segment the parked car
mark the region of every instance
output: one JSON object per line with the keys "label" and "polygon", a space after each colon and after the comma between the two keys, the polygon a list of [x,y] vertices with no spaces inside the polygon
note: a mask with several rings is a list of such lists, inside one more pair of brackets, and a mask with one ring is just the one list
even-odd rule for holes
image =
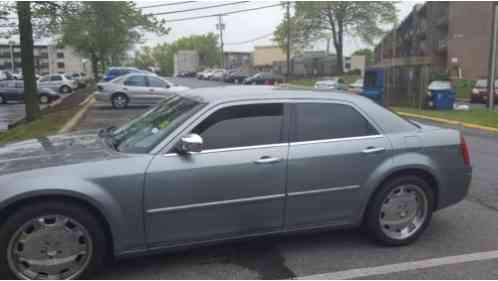
{"label": "parked car", "polygon": [[201,80],[208,80],[213,70],[213,69],[208,68],[204,70],[197,74],[197,78]]}
{"label": "parked car", "polygon": [[196,77],[196,72],[194,71],[186,71],[184,72],[179,73],[175,76],[179,77],[188,78],[192,77]]}
{"label": "parked car", "polygon": [[364,80],[362,79],[358,79],[349,85],[349,91],[356,94],[360,94],[363,90],[363,86]]}
{"label": "parked car", "polygon": [[132,73],[138,73],[142,72],[142,71],[136,68],[130,67],[110,67],[104,75],[103,80],[104,81],[110,81],[120,76],[127,75],[125,74]]}
{"label": "parked car", "polygon": [[67,75],[73,79],[71,80],[75,80],[78,88],[82,88],[86,87],[89,80],[85,73],[81,72],[82,73],[75,72]]}
{"label": "parked car", "polygon": [[226,76],[224,81],[230,83],[240,84],[244,82],[243,81],[251,75],[245,72],[239,71],[234,71],[232,72],[231,72]]}
{"label": "parked car", "polygon": [[174,93],[175,93],[187,90],[190,88],[176,85],[156,75],[141,73],[131,73],[105,83],[99,83],[97,87],[98,90],[95,95],[95,98],[99,101],[110,103],[116,109],[122,109],[131,104],[140,105],[153,105],[164,99],[169,97]]}
{"label": "parked car", "polygon": [[210,80],[217,81],[224,81],[225,76],[227,73],[227,71],[223,69],[217,69],[216,71],[215,69],[209,77]]}
{"label": "parked car", "polygon": [[60,93],[70,93],[78,87],[77,82],[67,75],[63,74],[51,74],[53,75],[48,75],[40,78],[38,81],[38,86],[42,88],[49,88]]}
{"label": "parked car", "polygon": [[14,79],[12,75],[8,71],[0,70],[0,81],[7,80],[12,80]]}
{"label": "parked car", "polygon": [[[0,81],[0,104],[4,104],[10,101],[16,101],[23,102],[25,98],[24,86],[24,82],[19,80],[8,80],[6,81]],[[47,104],[52,102],[60,98],[60,97],[56,92],[51,89],[47,88],[38,88],[39,100],[41,104]]]}
{"label": "parked car", "polygon": [[428,226],[433,212],[457,203],[467,196],[472,171],[468,148],[462,135],[456,130],[410,123],[362,96],[258,87],[235,87],[196,89],[171,96],[139,117],[117,129],[109,128],[97,134],[69,134],[8,144],[0,147],[0,161],[7,164],[0,169],[0,211],[2,218],[0,239],[0,276],[8,279],[44,276],[50,279],[86,278],[108,257],[144,254],[236,239],[332,227],[364,226],[375,240],[386,245],[404,245],[414,242]]}
{"label": "parked car", "polygon": [[347,86],[343,83],[337,78],[331,78],[333,79],[323,80],[315,82],[314,88],[316,89],[325,90],[338,90],[343,91],[347,90]]}
{"label": "parked car", "polygon": [[[487,88],[487,80],[481,79],[483,80],[477,80],[471,92],[471,98],[470,96],[471,103],[482,103],[487,104],[488,102],[489,96]],[[494,103],[498,103],[498,80],[495,80],[495,90]]]}
{"label": "parked car", "polygon": [[273,85],[276,83],[283,83],[284,79],[284,78],[278,75],[268,72],[259,72],[249,77],[244,80],[244,84],[259,85]]}

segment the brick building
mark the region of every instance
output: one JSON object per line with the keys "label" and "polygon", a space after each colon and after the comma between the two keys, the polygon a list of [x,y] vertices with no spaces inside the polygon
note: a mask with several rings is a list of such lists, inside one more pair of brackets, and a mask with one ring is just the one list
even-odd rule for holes
{"label": "brick building", "polygon": [[403,61],[418,62],[430,65],[432,74],[448,73],[453,78],[477,79],[486,77],[487,73],[492,20],[492,12],[493,2],[427,2],[423,4],[415,5],[413,10],[396,29],[387,34],[375,48],[375,61],[377,65],[386,65],[390,63]]}

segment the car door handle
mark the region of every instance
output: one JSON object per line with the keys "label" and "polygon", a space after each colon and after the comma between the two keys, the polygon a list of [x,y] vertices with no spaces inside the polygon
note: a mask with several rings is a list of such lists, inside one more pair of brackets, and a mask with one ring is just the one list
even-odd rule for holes
{"label": "car door handle", "polygon": [[270,164],[279,162],[283,159],[279,157],[262,156],[260,159],[254,161],[255,164]]}
{"label": "car door handle", "polygon": [[385,151],[385,148],[383,147],[369,147],[365,148],[362,152],[362,153],[367,154],[371,154]]}

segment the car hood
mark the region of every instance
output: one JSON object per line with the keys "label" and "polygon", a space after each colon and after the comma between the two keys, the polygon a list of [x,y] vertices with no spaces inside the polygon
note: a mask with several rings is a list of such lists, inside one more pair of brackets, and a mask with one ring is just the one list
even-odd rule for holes
{"label": "car hood", "polygon": [[82,163],[91,161],[93,162],[113,158],[122,157],[120,154],[109,148],[105,143],[98,135],[96,131],[80,132],[82,133],[58,135],[47,137],[41,137],[24,141],[11,143],[0,146],[0,175],[50,167]]}

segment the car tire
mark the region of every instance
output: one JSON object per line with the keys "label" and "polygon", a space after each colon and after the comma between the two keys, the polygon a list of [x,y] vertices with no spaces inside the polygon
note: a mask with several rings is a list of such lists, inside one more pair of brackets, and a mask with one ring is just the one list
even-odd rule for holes
{"label": "car tire", "polygon": [[39,98],[40,103],[42,104],[46,104],[50,103],[50,99],[49,96],[45,95],[41,95]]}
{"label": "car tire", "polygon": [[62,85],[64,86],[61,86],[59,90],[61,92],[59,93],[63,93],[66,94],[71,92],[72,91],[70,87],[66,85]]}
{"label": "car tire", "polygon": [[[400,246],[412,243],[420,236],[429,224],[431,220],[434,207],[434,192],[427,182],[419,177],[415,176],[401,176],[388,181],[380,187],[371,200],[366,212],[364,224],[371,235],[378,243],[388,246]],[[399,224],[389,224],[390,220],[398,222],[404,222]]]}
{"label": "car tire", "polygon": [[[109,255],[108,244],[102,223],[86,208],[75,203],[56,201],[43,201],[16,208],[6,219],[0,229],[0,276],[9,279],[32,279],[36,277],[45,277],[50,280],[58,278],[65,279],[86,278],[99,269]],[[53,260],[52,264],[30,268],[30,255],[32,260]],[[39,235],[45,233],[50,238],[43,241],[39,240]],[[69,262],[56,264],[58,258]],[[23,252],[26,246],[30,251]]]}
{"label": "car tire", "polygon": [[112,97],[111,102],[114,109],[124,109],[128,106],[129,100],[129,99],[125,94],[119,93],[118,94],[114,94]]}

